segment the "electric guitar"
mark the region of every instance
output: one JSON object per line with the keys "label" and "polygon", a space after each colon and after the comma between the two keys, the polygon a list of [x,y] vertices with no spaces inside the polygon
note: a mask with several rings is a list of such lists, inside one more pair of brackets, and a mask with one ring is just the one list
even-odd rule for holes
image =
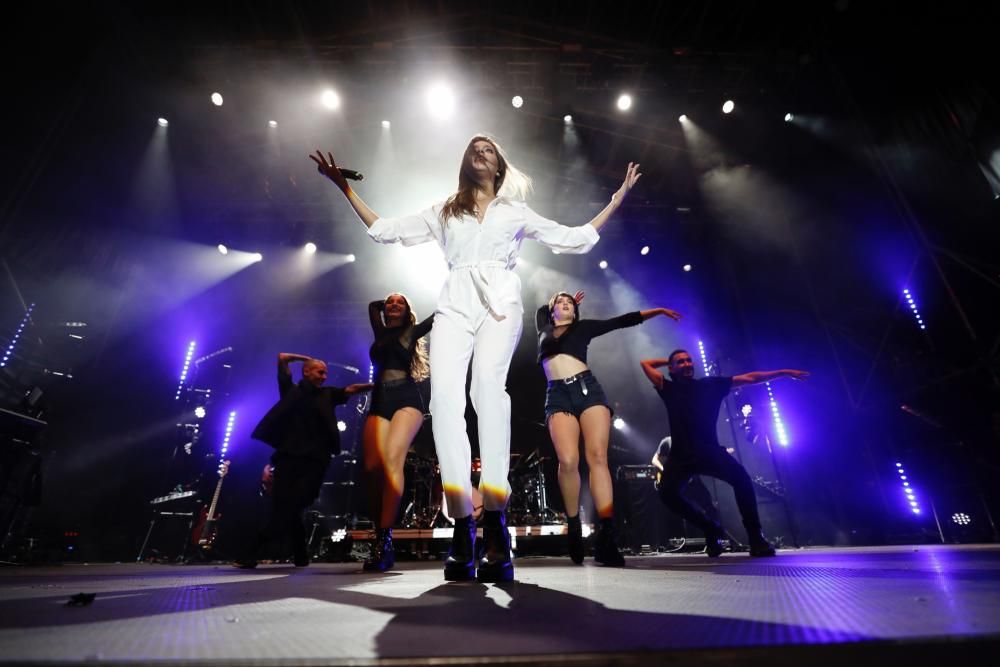
{"label": "electric guitar", "polygon": [[219,479],[210,505],[203,507],[199,518],[191,534],[191,541],[193,546],[207,550],[212,547],[217,533],[217,524],[222,515],[215,514],[223,481],[229,469],[230,461],[225,459],[222,463],[218,472]]}

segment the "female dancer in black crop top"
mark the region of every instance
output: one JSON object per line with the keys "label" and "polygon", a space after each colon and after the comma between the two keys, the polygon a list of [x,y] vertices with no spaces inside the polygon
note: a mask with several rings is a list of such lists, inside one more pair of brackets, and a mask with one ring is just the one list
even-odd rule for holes
{"label": "female dancer in black crop top", "polygon": [[415,315],[404,295],[396,293],[369,305],[369,315],[375,338],[369,352],[374,369],[374,389],[371,408],[365,424],[363,442],[363,455],[370,514],[376,529],[370,554],[363,570],[381,572],[393,567],[392,527],[395,522],[404,485],[404,462],[410,446],[421,426],[429,405],[428,365],[425,341],[421,340],[431,329],[434,315],[417,324]]}
{"label": "female dancer in black crop top", "polygon": [[536,316],[538,335],[538,362],[543,366],[548,382],[545,407],[547,426],[559,460],[558,479],[568,518],[570,556],[574,563],[581,564],[584,556],[579,509],[580,477],[578,469],[580,436],[582,431],[586,459],[590,470],[589,483],[600,521],[595,547],[594,560],[608,566],[623,566],[624,560],[614,536],[612,480],[606,463],[612,413],[603,389],[587,366],[587,347],[592,339],[616,329],[637,325],[653,316],[662,315],[678,321],[681,317],[677,312],[664,308],[656,308],[627,314],[605,320],[580,320],[578,304],[583,298],[583,292],[572,295],[561,291],[538,310]]}

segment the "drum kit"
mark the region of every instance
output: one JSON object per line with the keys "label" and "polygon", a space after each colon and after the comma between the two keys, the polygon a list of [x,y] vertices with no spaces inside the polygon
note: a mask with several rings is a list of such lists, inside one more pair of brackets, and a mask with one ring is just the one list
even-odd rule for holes
{"label": "drum kit", "polygon": [[[443,528],[451,526],[454,522],[448,513],[440,475],[440,469],[435,459],[411,452],[407,456],[405,464],[406,489],[403,502],[405,508],[398,526],[408,528]],[[508,525],[536,525],[562,522],[561,514],[548,507],[544,466],[549,457],[541,456],[537,449],[526,456],[512,453],[508,479],[512,490],[507,510]],[[478,488],[482,466],[480,458],[473,458],[469,477],[472,483],[473,517],[477,520],[483,511],[483,500]]]}

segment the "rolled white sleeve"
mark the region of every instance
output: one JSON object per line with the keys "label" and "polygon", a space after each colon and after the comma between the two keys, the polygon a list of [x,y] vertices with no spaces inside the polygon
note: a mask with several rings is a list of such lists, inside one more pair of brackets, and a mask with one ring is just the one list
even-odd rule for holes
{"label": "rolled white sleeve", "polygon": [[536,241],[560,253],[581,254],[589,252],[598,242],[600,237],[596,229],[590,224],[572,227],[561,224],[541,216],[525,205],[525,220],[524,233],[525,237]]}
{"label": "rolled white sleeve", "polygon": [[441,227],[435,206],[415,215],[395,217],[385,217],[377,219],[368,230],[368,235],[377,242],[384,244],[401,243],[405,246],[411,246],[433,241],[440,241]]}

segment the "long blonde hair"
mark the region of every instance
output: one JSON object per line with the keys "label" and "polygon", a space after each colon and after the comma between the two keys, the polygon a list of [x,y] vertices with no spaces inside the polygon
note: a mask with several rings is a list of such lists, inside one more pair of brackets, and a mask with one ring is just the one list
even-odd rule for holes
{"label": "long blonde hair", "polygon": [[[416,381],[420,381],[426,379],[430,375],[428,348],[426,338],[422,336],[415,345],[409,373],[412,379]],[[417,324],[417,316],[412,308],[408,298],[403,294],[398,292],[393,292],[386,296],[383,301],[382,316],[385,322],[385,305],[389,298],[393,296],[401,296],[406,304],[406,313],[403,318],[408,322],[409,328]]]}
{"label": "long blonde hair", "polygon": [[515,167],[507,157],[505,151],[493,137],[485,134],[478,134],[470,140],[464,152],[459,174],[458,190],[446,200],[440,215],[442,224],[446,224],[452,218],[457,218],[464,214],[475,215],[475,195],[478,185],[466,171],[466,160],[477,141],[486,141],[492,145],[496,153],[498,161],[498,171],[493,183],[495,194],[523,202],[533,189],[530,177]]}

